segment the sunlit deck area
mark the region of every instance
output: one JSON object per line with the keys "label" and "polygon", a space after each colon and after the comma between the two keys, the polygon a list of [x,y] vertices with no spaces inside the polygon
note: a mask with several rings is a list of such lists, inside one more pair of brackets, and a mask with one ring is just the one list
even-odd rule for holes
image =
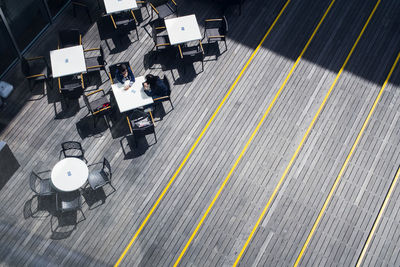
{"label": "sunlit deck area", "polygon": [[[176,1],[179,17],[195,14],[202,35],[206,19],[220,18],[223,11],[229,24],[226,42],[209,42],[203,38],[204,63],[184,64],[177,46],[171,45],[165,52],[154,49],[150,19],[145,9],[135,11],[138,27],[123,35],[115,31],[112,20],[99,9],[97,1],[88,1],[92,23],[84,10],[78,9],[75,18],[71,6],[67,7],[27,52],[26,57],[44,56],[50,61],[50,51],[58,48],[58,30],[79,29],[84,49],[103,47],[106,70],[83,75],[85,84],[84,95],[103,88],[114,110],[107,122],[101,117],[95,125],[82,97],[65,102],[59,92],[57,79],[50,79],[51,86],[38,82],[30,89],[18,63],[2,79],[15,87],[0,111],[0,140],[6,142],[21,166],[13,175],[0,183],[0,264],[6,266],[171,266],[294,266],[400,266],[400,186],[397,180],[400,174],[400,62],[400,1],[347,0],[250,0],[224,9],[215,1]],[[102,167],[104,157],[110,162],[112,173],[111,184],[94,191],[88,186],[78,189],[82,196],[82,211],[64,212],[56,210],[56,196],[38,196],[30,189],[30,176],[32,171],[44,178],[50,178],[54,166],[62,159],[61,144],[67,141],[80,141],[90,172]],[[150,74],[167,77],[170,82],[173,107],[167,102],[159,103],[152,111],[156,135],[136,136],[131,134],[125,113],[120,112],[111,88],[109,65],[128,61],[136,78]]]}

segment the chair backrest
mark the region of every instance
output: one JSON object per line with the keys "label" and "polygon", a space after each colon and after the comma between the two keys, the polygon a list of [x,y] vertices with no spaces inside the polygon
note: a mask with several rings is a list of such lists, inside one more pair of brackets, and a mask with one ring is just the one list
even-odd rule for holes
{"label": "chair backrest", "polygon": [[228,32],[229,28],[228,23],[226,17],[227,16],[223,16],[222,18],[223,20],[222,29],[221,27],[222,31],[222,34],[226,35]]}
{"label": "chair backrest", "polygon": [[83,95],[83,99],[86,106],[90,113],[93,113],[93,111],[91,107],[90,103],[87,96],[84,94]]}
{"label": "chair backrest", "polygon": [[102,171],[106,174],[109,179],[110,181],[112,176],[111,166],[109,162],[105,157],[103,161],[103,166]]}
{"label": "chair backrest", "polygon": [[31,190],[37,194],[39,194],[39,193],[36,186],[39,179],[40,182],[40,177],[34,172],[32,171],[30,175],[30,186]]}
{"label": "chair backrest", "polygon": [[26,76],[30,76],[30,67],[28,62],[23,56],[21,59],[21,66],[22,74],[23,72],[24,76],[28,77]]}
{"label": "chair backrest", "polygon": [[58,193],[56,194],[57,204],[57,208],[59,208],[62,212],[67,211],[71,211],[80,209],[82,204],[81,199],[81,194],[79,190],[75,190],[77,191]]}
{"label": "chair backrest", "polygon": [[84,152],[80,142],[74,141],[66,141],[61,144],[62,150],[63,153],[65,157],[82,157],[84,156]]}
{"label": "chair backrest", "polygon": [[63,48],[71,46],[79,45],[80,43],[80,34],[78,30],[74,29],[69,29],[67,30],[63,30],[59,31],[58,36],[59,34],[59,42],[60,48]]}
{"label": "chair backrest", "polygon": [[166,86],[167,88],[168,97],[169,95],[170,97],[171,91],[170,83],[168,79],[164,74],[163,81]]}

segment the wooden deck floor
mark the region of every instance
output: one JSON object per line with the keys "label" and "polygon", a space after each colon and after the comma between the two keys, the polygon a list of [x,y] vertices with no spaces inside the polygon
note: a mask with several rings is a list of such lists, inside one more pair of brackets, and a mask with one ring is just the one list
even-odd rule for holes
{"label": "wooden deck floor", "polygon": [[[128,39],[119,40],[113,36],[109,18],[101,17],[93,4],[93,17],[99,19],[93,25],[82,15],[74,19],[68,8],[30,50],[29,55],[48,55],[48,51],[56,48],[57,30],[65,28],[78,28],[84,33],[83,42],[85,48],[104,46],[108,64],[129,60],[136,76],[152,73],[167,76],[173,83],[172,97],[175,108],[163,105],[167,114],[156,125],[157,143],[149,136],[133,149],[125,136],[129,131],[122,114],[113,119],[110,130],[103,121],[94,129],[82,99],[68,107],[62,106],[56,89],[42,90],[39,84],[31,94],[18,65],[4,78],[16,87],[0,114],[0,140],[6,141],[22,166],[0,190],[0,263],[7,266],[47,266],[60,265],[109,266],[115,264],[144,220],[148,220],[121,262],[121,266],[168,266],[174,264],[256,128],[332,0],[292,0],[246,69],[241,73],[259,43],[285,4],[282,0],[245,2],[241,16],[234,8],[227,11],[229,26],[228,50],[209,45],[203,73],[199,63],[185,69],[178,64],[175,52],[156,58],[151,51],[153,44],[145,28],[139,27],[139,41],[133,32]],[[336,0],[304,54],[214,204],[179,263],[183,266],[217,266],[233,264],[277,185],[375,5],[376,0]],[[293,265],[331,189],[394,62],[400,47],[399,1],[383,0],[377,8],[310,133],[243,255],[239,265],[278,266]],[[400,118],[399,110],[400,66],[396,67],[357,147],[301,261],[300,266],[344,266],[355,265],[399,166]],[[49,171],[59,159],[60,144],[68,139],[82,142],[88,163],[99,163],[105,156],[112,163],[114,192],[108,187],[94,195],[84,191],[85,203],[83,209],[86,219],[76,224],[82,217],[79,213],[62,216],[54,211],[54,198],[38,202],[29,187],[29,175],[32,169],[49,177]],[[399,184],[397,185],[366,254],[364,265],[399,266],[400,228]],[[195,13],[202,28],[204,19],[216,16],[219,10],[211,1],[178,1],[180,15]],[[104,72],[100,77],[92,77],[90,90],[100,87],[108,91],[111,85]],[[233,85],[233,90],[211,122],[207,124]],[[168,184],[168,189],[152,214],[147,216]]]}

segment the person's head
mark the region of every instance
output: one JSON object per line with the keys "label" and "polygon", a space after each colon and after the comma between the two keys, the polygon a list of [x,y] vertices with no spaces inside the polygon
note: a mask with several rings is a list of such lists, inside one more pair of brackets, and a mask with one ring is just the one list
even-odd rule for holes
{"label": "person's head", "polygon": [[123,76],[125,79],[128,75],[128,69],[126,65],[125,64],[121,64],[119,67],[119,70],[120,72]]}
{"label": "person's head", "polygon": [[151,74],[147,74],[145,77],[146,79],[146,83],[150,84],[154,84],[156,81],[158,77],[159,76],[155,76]]}

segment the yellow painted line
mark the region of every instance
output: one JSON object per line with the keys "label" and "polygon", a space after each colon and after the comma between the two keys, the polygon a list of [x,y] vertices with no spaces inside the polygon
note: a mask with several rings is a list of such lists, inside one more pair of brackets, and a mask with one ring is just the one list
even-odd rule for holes
{"label": "yellow painted line", "polygon": [[203,215],[197,226],[183,249],[174,265],[176,267],[179,263],[192,241],[218,198],[227,183],[246,151],[255,136],[259,130],[262,124],[271,110],[289,79],[292,75],[297,66],[310,44],[324,20],[334,4],[335,0],[332,0],[315,29],[292,67],[281,86],[275,95],[273,99],[253,132],[244,147],[230,171],[219,189],[213,199],[211,203]]}
{"label": "yellow painted line", "polygon": [[256,223],[238,256],[233,265],[233,266],[237,266],[246,249],[259,226],[261,222],[278,192],[282,184],[295,160],[313,127],[315,123],[326,103],[333,89],[342,73],[358,43],[366,28],[380,1],[379,0],[377,4],[370,15],[367,21],[353,46],[348,55],[344,63],[327,93],[324,98],[312,121],[308,128],[295,152],[285,170],[273,192]]}
{"label": "yellow painted line", "polygon": [[[399,58],[397,58],[392,68],[373,105],[355,141],[341,169],[326,199],[322,208],[319,213],[317,218],[297,258],[294,266],[298,266],[313,235],[316,229],[320,222],[325,211],[333,196],[335,190],[340,181],[345,169],[349,163],[350,159],[354,152],[356,147],[358,144],[372,115],[388,81]],[[369,21],[381,1],[379,0],[370,16],[368,21]]]}
{"label": "yellow painted line", "polygon": [[292,0],[287,0],[286,4],[285,4],[272,24],[269,28],[256,48],[253,52],[250,57],[223,99],[209,120],[197,139],[172,177],[160,195],[157,200],[129,243],[114,266],[117,267],[121,262],[138,236],[145,226],[155,210],[174,181],[187,161],[209,127],[230,95],[240,79],[251,62],[274,27],[284,11]]}
{"label": "yellow painted line", "polygon": [[387,194],[384,201],[382,206],[376,219],[370,233],[361,253],[356,265],[356,267],[360,267],[363,260],[365,256],[367,250],[371,242],[373,236],[385,210],[391,196],[393,192],[398,179],[400,175],[400,168],[398,168],[398,170]]}

